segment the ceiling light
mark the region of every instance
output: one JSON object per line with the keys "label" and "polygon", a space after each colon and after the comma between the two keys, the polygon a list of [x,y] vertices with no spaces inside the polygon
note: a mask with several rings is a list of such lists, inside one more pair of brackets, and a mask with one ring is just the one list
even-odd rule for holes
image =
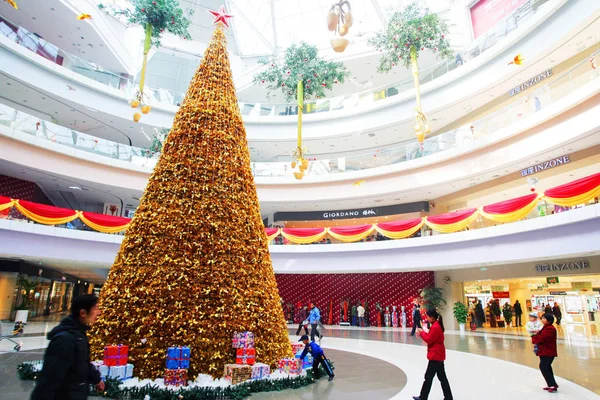
{"label": "ceiling light", "polygon": [[82,188],[78,186],[69,186],[69,189],[78,190],[82,190]]}

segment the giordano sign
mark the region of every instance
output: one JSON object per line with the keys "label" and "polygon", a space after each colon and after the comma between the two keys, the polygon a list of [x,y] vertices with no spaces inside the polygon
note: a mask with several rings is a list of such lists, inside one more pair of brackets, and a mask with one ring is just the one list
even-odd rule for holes
{"label": "giordano sign", "polygon": [[562,271],[583,270],[591,268],[587,261],[574,261],[576,262],[555,263],[543,264],[539,264],[535,266],[536,272],[547,272]]}

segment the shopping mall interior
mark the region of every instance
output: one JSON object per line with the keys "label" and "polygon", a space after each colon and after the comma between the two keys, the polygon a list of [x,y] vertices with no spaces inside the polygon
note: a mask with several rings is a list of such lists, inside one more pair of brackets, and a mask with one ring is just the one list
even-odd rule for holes
{"label": "shopping mall interior", "polygon": [[0,390],[2,399],[335,399],[533,399],[600,399],[600,3],[596,0],[0,0]]}

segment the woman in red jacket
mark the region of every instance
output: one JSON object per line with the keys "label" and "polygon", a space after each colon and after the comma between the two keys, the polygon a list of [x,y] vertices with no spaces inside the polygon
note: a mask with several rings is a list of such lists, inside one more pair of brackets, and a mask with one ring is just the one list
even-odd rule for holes
{"label": "woman in red jacket", "polygon": [[556,392],[558,388],[551,366],[556,356],[557,358],[557,332],[555,327],[553,326],[554,318],[553,314],[549,313],[545,313],[541,319],[543,327],[537,335],[532,336],[532,343],[538,345],[538,355],[540,359],[539,367],[548,385],[543,389],[549,392]]}
{"label": "woman in red jacket", "polygon": [[426,330],[418,329],[418,333],[427,344],[427,357],[429,361],[425,376],[425,380],[422,386],[420,396],[413,397],[414,400],[427,400],[430,392],[433,380],[436,374],[441,384],[444,396],[444,400],[453,400],[451,389],[445,371],[444,363],[446,356],[446,351],[444,343],[444,329],[442,317],[433,309],[429,309],[426,313],[427,318],[432,328]]}

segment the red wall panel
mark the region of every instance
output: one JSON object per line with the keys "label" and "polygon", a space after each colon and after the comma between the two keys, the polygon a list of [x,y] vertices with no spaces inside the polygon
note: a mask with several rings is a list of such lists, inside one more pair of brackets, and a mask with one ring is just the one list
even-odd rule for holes
{"label": "red wall panel", "polygon": [[369,303],[369,314],[372,325],[376,324],[376,301],[383,307],[390,306],[405,306],[409,327],[412,322],[411,314],[412,310],[411,302],[418,294],[420,289],[434,284],[434,275],[430,270],[423,272],[395,273],[363,273],[341,274],[275,274],[281,298],[287,303],[302,303],[313,302],[320,308],[323,322],[327,323],[330,300],[333,300],[333,323],[338,325],[340,317],[340,300],[349,300],[354,303],[368,299]]}
{"label": "red wall panel", "polygon": [[7,176],[0,175],[0,195],[12,198],[18,199],[49,205],[53,205],[48,198],[36,183],[22,180]]}

